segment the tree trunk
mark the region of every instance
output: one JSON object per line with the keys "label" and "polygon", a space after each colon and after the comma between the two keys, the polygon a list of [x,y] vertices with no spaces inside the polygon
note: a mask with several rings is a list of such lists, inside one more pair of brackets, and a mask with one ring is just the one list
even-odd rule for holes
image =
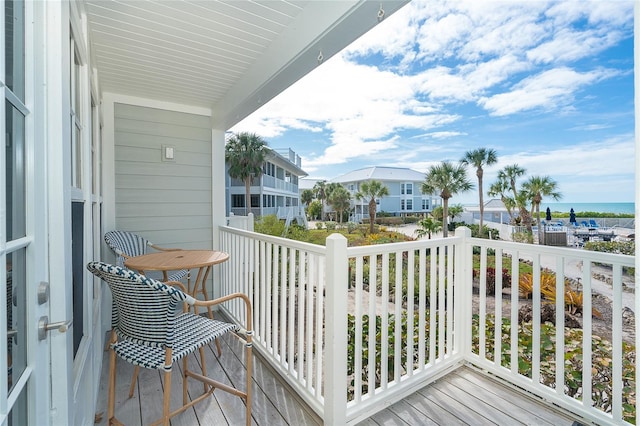
{"label": "tree trunk", "polygon": [[374,233],[374,229],[376,214],[376,204],[375,199],[372,198],[369,203],[369,208],[370,228],[370,233],[372,234]]}
{"label": "tree trunk", "polygon": [[448,198],[443,198],[443,236],[445,239],[448,235]]}
{"label": "tree trunk", "polygon": [[479,200],[480,217],[479,226],[479,236],[483,236],[483,218],[484,214],[483,191],[483,179],[482,172],[478,172]]}
{"label": "tree trunk", "polygon": [[250,190],[251,180],[252,179],[249,178],[245,179],[245,215],[248,216],[248,214],[251,210],[251,197]]}

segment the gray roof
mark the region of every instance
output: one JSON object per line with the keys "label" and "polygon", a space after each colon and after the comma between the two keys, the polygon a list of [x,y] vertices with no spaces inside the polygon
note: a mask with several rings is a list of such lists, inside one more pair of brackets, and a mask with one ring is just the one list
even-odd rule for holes
{"label": "gray roof", "polygon": [[[495,212],[508,212],[501,199],[492,199],[484,204],[484,213]],[[472,206],[465,206],[465,210],[472,212],[479,212],[479,205],[474,205]]]}
{"label": "gray roof", "polygon": [[408,168],[388,167],[374,166],[352,171],[332,179],[331,182],[344,183],[366,181],[372,180],[385,181],[396,181],[411,182],[424,181],[426,174]]}

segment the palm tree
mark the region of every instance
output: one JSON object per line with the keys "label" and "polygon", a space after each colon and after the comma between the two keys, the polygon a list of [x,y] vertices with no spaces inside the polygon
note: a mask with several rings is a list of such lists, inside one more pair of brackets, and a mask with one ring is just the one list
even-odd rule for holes
{"label": "palm tree", "polygon": [[541,224],[540,213],[540,204],[544,196],[550,197],[557,201],[562,198],[562,194],[557,191],[557,182],[552,179],[548,176],[531,176],[527,181],[522,184],[522,188],[529,193],[532,205],[531,212],[532,217],[535,211],[538,229],[540,229]]}
{"label": "palm tree", "polygon": [[326,180],[317,181],[313,188],[313,190],[316,196],[316,198],[320,200],[322,208],[321,213],[321,220],[324,221],[324,202],[326,198]]}
{"label": "palm tree", "polygon": [[479,224],[480,232],[482,236],[484,210],[483,191],[483,166],[489,166],[497,162],[497,155],[496,150],[484,148],[479,148],[474,150],[466,152],[461,162],[465,165],[470,165],[476,168],[476,174],[478,181],[479,207],[480,211],[480,220]]}
{"label": "palm tree", "polygon": [[424,218],[417,222],[418,228],[415,232],[417,237],[421,238],[427,235],[430,240],[433,233],[439,232],[442,227],[440,222],[436,220],[430,215]]}
{"label": "palm tree", "polygon": [[312,202],[314,198],[314,194],[312,190],[310,189],[307,189],[303,190],[300,196],[301,202],[307,206]]}
{"label": "palm tree", "polygon": [[499,196],[507,211],[509,215],[511,224],[514,221],[513,210],[516,206],[515,200],[510,196],[506,193],[511,189],[508,181],[503,175],[499,174],[497,179],[490,187],[488,191],[488,195],[494,197]]}
{"label": "palm tree", "polygon": [[448,215],[451,220],[451,222],[454,222],[455,217],[463,213],[464,212],[464,208],[462,204],[455,204],[448,207]]}
{"label": "palm tree", "polygon": [[[428,193],[439,193],[443,201],[443,222],[449,217],[448,209],[448,200],[455,194],[467,191],[473,188],[473,184],[468,180],[465,167],[461,164],[455,165],[448,161],[444,161],[439,165],[430,166],[425,181],[422,183],[421,190],[423,194]],[[443,238],[448,236],[448,227],[443,223]]]}
{"label": "palm tree", "polygon": [[251,204],[251,199],[250,188],[253,180],[260,177],[263,172],[262,168],[269,150],[266,141],[254,133],[242,132],[232,136],[227,142],[225,149],[225,160],[228,165],[230,177],[244,181],[245,185],[245,214],[248,214]]}
{"label": "palm tree", "polygon": [[368,205],[370,224],[370,233],[374,233],[374,227],[376,216],[376,211],[377,207],[376,202],[376,198],[380,198],[389,195],[388,188],[379,181],[371,180],[370,181],[364,182],[360,185],[360,190],[355,194],[355,198],[359,200],[364,199],[368,199]]}
{"label": "palm tree", "polygon": [[[522,176],[526,173],[526,169],[520,167],[517,163],[509,166],[505,166],[498,174],[498,178],[506,180],[513,195],[513,206],[518,208],[521,222],[526,225],[529,218],[528,211],[521,201],[518,192],[516,182],[517,178]],[[530,225],[528,225],[529,229]]]}
{"label": "palm tree", "polygon": [[342,217],[345,210],[349,209],[351,200],[351,193],[345,188],[342,185],[338,184],[338,186],[332,188],[331,192],[327,200],[328,202],[333,208],[337,213],[338,217],[338,222],[342,224]]}

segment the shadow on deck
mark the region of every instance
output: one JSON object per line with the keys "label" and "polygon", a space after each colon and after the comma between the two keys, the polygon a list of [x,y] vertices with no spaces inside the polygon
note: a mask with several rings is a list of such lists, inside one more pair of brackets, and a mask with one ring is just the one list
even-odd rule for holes
{"label": "shadow on deck", "polygon": [[[469,367],[462,367],[363,421],[359,425],[518,425],[570,425],[574,422],[568,415],[534,398],[501,383]],[[254,379],[252,424],[261,426],[288,425],[319,425],[323,422],[259,356],[254,357]],[[163,383],[159,371],[142,369],[133,397],[128,399],[128,390],[133,369],[131,365],[118,358],[117,370],[116,407],[116,417],[126,425],[146,425],[158,419],[162,410]],[[244,403],[238,398],[221,391],[215,391],[213,396],[172,419],[173,425],[244,425]],[[223,356],[218,357],[214,345],[206,347],[207,369],[208,374],[220,381],[234,385],[242,382],[244,375],[244,365],[242,357],[242,343],[233,337],[227,336],[222,339]],[[106,424],[107,409],[108,363],[108,352],[105,352],[102,369],[101,382],[97,411],[102,414],[102,420],[95,424]],[[174,366],[172,381],[172,409],[181,405],[182,383],[179,366]],[[195,399],[202,391],[202,384],[192,381],[188,394]],[[189,361],[198,369],[198,360],[191,356]]]}

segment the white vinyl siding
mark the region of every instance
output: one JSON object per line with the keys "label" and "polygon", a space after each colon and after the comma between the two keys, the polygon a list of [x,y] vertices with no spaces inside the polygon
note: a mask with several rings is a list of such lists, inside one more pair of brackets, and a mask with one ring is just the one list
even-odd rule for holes
{"label": "white vinyl siding", "polygon": [[[114,107],[115,121],[115,160],[116,228],[139,233],[157,244],[172,247],[210,249],[212,245],[211,131],[208,116],[116,103]],[[163,161],[162,146],[171,146],[175,148],[173,161]]]}

